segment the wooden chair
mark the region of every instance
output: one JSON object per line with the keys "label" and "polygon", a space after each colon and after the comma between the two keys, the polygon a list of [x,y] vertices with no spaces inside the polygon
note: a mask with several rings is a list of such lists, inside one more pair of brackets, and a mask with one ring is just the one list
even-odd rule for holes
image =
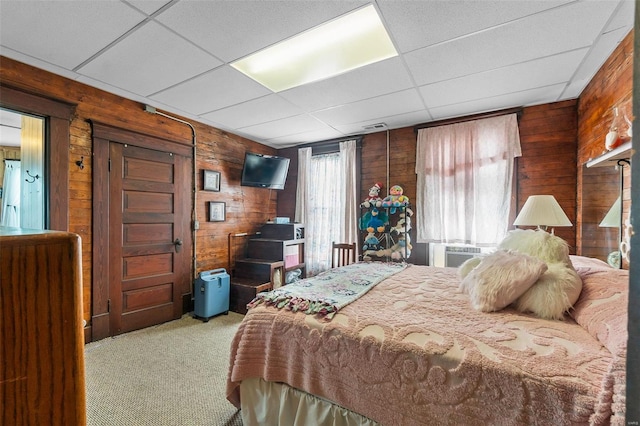
{"label": "wooden chair", "polygon": [[332,268],[348,265],[356,262],[356,243],[338,243],[332,242]]}

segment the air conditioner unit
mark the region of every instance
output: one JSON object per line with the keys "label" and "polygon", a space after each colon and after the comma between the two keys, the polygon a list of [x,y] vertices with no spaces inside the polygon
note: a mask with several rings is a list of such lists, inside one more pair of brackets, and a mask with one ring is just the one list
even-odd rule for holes
{"label": "air conditioner unit", "polygon": [[467,260],[474,257],[478,256],[481,252],[480,248],[476,247],[454,246],[445,246],[445,267],[457,267],[463,264]]}
{"label": "air conditioner unit", "polygon": [[479,256],[482,254],[491,252],[495,248],[489,247],[480,248],[472,245],[460,244],[430,243],[429,248],[428,264],[433,266],[444,267],[456,267],[461,265],[465,261],[470,258]]}

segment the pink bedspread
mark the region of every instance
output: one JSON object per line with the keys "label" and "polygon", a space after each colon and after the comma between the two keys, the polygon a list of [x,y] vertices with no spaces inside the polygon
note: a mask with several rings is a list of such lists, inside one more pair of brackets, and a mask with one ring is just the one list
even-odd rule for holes
{"label": "pink bedspread", "polygon": [[565,321],[543,320],[508,309],[498,312],[484,313],[473,310],[466,295],[457,292],[459,279],[454,268],[412,266],[380,283],[363,297],[342,309],[330,323],[320,322],[310,315],[261,306],[251,309],[240,326],[232,345],[227,390],[228,399],[239,407],[239,384],[244,378],[259,377],[269,381],[280,382],[327,399],[386,425],[458,424],[595,424],[624,423],[624,361],[626,354],[626,280],[618,270],[575,266],[583,277],[585,299],[577,302],[574,316],[581,325],[568,316]]}

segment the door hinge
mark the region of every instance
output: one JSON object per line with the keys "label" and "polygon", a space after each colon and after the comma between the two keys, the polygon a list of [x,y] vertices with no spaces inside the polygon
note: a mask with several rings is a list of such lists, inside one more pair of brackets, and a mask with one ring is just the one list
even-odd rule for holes
{"label": "door hinge", "polygon": [[109,159],[108,162],[108,170],[110,173],[111,169],[111,159]]}
{"label": "door hinge", "polygon": [[107,301],[107,313],[110,313],[111,301],[109,298]]}

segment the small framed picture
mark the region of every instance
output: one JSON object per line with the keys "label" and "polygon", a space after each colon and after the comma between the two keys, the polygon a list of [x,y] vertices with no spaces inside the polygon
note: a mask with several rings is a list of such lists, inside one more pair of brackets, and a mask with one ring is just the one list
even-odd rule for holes
{"label": "small framed picture", "polygon": [[226,202],[209,202],[209,221],[214,222],[221,222],[226,220]]}
{"label": "small framed picture", "polygon": [[220,192],[220,172],[213,171],[209,170],[203,170],[204,178],[203,189],[206,190]]}

